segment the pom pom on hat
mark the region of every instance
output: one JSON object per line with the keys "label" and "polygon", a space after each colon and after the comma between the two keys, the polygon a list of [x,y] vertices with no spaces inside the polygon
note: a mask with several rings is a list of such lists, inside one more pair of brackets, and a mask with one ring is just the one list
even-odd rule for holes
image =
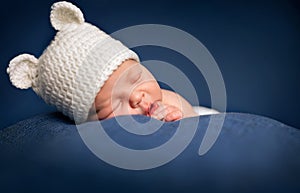
{"label": "pom pom on hat", "polygon": [[11,60],[7,72],[13,85],[19,88],[24,89],[32,87],[35,92],[47,103],[54,106],[77,123],[81,123],[86,121],[90,110],[95,100],[97,94],[105,82],[113,72],[124,61],[128,59],[133,59],[139,62],[139,58],[134,52],[123,45],[120,41],[116,40],[98,28],[84,21],[83,15],[79,8],[68,2],[57,2],[51,7],[50,20],[53,27],[58,30],[54,39],[38,59],[31,55],[27,54],[20,55]]}

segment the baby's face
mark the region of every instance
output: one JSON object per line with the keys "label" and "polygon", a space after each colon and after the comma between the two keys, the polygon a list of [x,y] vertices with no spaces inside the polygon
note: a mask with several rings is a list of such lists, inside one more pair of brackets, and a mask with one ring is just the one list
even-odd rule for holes
{"label": "baby's face", "polygon": [[145,115],[149,116],[149,110],[151,105],[156,101],[162,101],[162,95],[161,90],[157,82],[151,73],[144,67],[140,64],[133,60],[127,60],[120,65],[109,78],[96,96],[94,104],[90,111],[89,120],[101,120],[109,118],[120,115],[139,114]]}

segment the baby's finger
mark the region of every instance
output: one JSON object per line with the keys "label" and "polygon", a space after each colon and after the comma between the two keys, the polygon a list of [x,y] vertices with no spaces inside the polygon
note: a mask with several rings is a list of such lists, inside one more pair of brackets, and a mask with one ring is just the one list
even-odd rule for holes
{"label": "baby's finger", "polygon": [[169,113],[165,116],[165,121],[167,121],[167,122],[179,120],[183,118],[183,114],[180,110],[176,109],[178,110],[175,110]]}
{"label": "baby's finger", "polygon": [[151,118],[152,117],[159,120],[164,120],[164,118],[166,114],[166,109],[162,107],[159,107],[155,112],[154,110],[153,114],[151,114]]}
{"label": "baby's finger", "polygon": [[173,106],[163,105],[158,108],[152,116],[152,117],[160,120],[169,121],[173,121],[181,119],[183,116],[183,114],[177,107]]}

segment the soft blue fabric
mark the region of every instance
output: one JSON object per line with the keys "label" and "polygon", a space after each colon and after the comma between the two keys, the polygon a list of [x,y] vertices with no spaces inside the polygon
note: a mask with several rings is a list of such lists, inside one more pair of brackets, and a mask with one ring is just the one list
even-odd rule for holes
{"label": "soft blue fabric", "polygon": [[[74,123],[58,113],[52,113],[31,118],[18,123],[0,131],[1,154],[0,169],[0,182],[1,192],[207,192],[300,192],[300,131],[276,121],[265,117],[248,114],[230,113],[226,114],[226,118],[219,137],[209,152],[202,156],[197,155],[198,150],[211,116],[204,116],[200,118],[198,128],[192,141],[186,149],[177,157],[165,165],[150,170],[136,171],[121,169],[110,165],[97,158],[86,146],[81,139]],[[144,136],[133,135],[123,130],[117,123],[115,119],[111,119],[100,122],[110,137],[123,146],[135,149],[149,149],[165,143],[175,132],[179,122],[164,123],[161,128],[152,134]],[[185,119],[186,129],[196,121],[198,117]],[[134,116],[135,120],[142,122],[150,121],[148,117],[140,116]],[[123,116],[121,120],[131,119],[132,117]],[[87,123],[87,127],[93,127],[94,123]]]}

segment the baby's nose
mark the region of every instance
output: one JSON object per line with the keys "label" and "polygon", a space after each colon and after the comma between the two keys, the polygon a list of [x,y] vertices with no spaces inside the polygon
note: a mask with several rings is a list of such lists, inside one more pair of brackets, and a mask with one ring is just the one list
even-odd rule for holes
{"label": "baby's nose", "polygon": [[143,93],[142,92],[134,91],[133,91],[130,96],[129,99],[130,104],[132,108],[137,108],[139,103],[141,102],[143,97]]}
{"label": "baby's nose", "polygon": [[142,92],[138,92],[136,91],[131,94],[129,99],[130,105],[133,108],[140,108],[143,112],[143,114],[147,114],[149,110],[149,104],[144,100],[145,98],[145,94]]}

